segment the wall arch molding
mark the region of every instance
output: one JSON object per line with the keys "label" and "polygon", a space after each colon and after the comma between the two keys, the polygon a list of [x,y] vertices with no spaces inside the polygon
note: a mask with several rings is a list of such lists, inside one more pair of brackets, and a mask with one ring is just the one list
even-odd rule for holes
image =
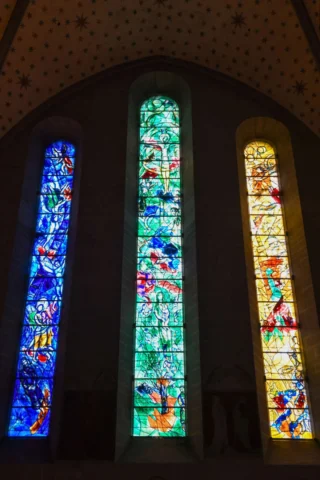
{"label": "wall arch molding", "polygon": [[[71,118],[59,116],[52,116],[44,119],[33,128],[28,144],[28,150],[25,154],[25,165],[19,205],[17,213],[16,228],[12,251],[12,257],[9,272],[8,285],[3,313],[0,325],[0,414],[0,437],[3,441],[0,450],[0,458],[5,457],[6,461],[23,462],[44,461],[54,458],[57,454],[63,385],[64,360],[65,354],[69,304],[72,279],[72,269],[75,247],[77,215],[79,201],[82,137],[82,128],[80,124]],[[30,257],[34,238],[38,203],[37,198],[42,174],[44,149],[59,138],[71,142],[76,148],[76,164],[74,178],[73,200],[68,239],[68,251],[64,281],[63,306],[60,319],[59,341],[55,372],[55,384],[52,405],[51,426],[48,438],[10,438],[6,437],[16,365],[27,286]]]}
{"label": "wall arch molding", "polygon": [[317,442],[310,440],[303,444],[289,440],[273,441],[270,438],[260,336],[258,308],[255,286],[247,197],[244,155],[244,149],[251,141],[262,140],[270,143],[275,149],[278,159],[278,166],[283,197],[283,206],[288,236],[289,256],[295,283],[295,293],[301,329],[301,335],[309,385],[309,390],[315,437],[319,439],[320,413],[318,398],[320,390],[320,376],[317,369],[320,346],[320,333],[306,240],[295,167],[294,154],[289,131],[285,125],[275,119],[267,117],[256,117],[248,119],[241,123],[236,132],[236,140],[242,220],[250,315],[252,334],[257,393],[260,418],[260,428],[263,448],[266,461],[272,463],[319,463],[319,453]]}
{"label": "wall arch molding", "polygon": [[[180,76],[164,71],[156,71],[138,77],[131,86],[129,94],[129,109],[128,118],[124,231],[120,341],[117,413],[116,459],[122,461],[130,461],[135,457],[135,461],[164,462],[172,461],[189,462],[202,457],[202,440],[201,387],[197,294],[195,223],[193,173],[192,124],[191,119],[191,97],[188,85]],[[186,369],[188,377],[187,411],[188,425],[188,436],[184,438],[174,438],[160,439],[131,437],[131,407],[133,362],[133,331],[132,327],[135,316],[136,237],[137,212],[136,207],[137,183],[137,163],[139,143],[139,111],[141,103],[148,98],[155,95],[169,96],[179,105],[181,118],[181,156],[183,161],[182,174],[184,204],[183,213],[184,259],[184,299],[186,330]]]}

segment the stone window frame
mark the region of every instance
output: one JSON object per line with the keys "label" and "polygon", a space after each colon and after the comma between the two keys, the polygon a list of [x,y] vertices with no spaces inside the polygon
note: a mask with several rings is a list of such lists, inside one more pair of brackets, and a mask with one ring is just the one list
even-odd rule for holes
{"label": "stone window frame", "polygon": [[[264,459],[268,464],[320,464],[319,446],[320,430],[320,332],[305,234],[300,200],[290,133],[286,126],[273,118],[265,117],[254,117],[246,120],[239,125],[236,132],[236,144],[243,232],[250,315],[252,334],[255,372],[261,435]],[[307,375],[312,421],[315,440],[279,440],[271,439],[270,434],[264,375],[264,370],[260,335],[258,307],[254,277],[254,267],[250,231],[245,168],[244,147],[254,140],[261,140],[270,143],[276,151],[282,192],[284,216],[287,233],[290,262],[294,278],[295,296],[300,326],[300,331]]]}
{"label": "stone window frame", "polygon": [[[0,460],[17,463],[43,462],[51,460],[57,457],[63,397],[63,383],[68,317],[72,278],[72,268],[74,260],[77,221],[79,204],[82,146],[82,129],[79,123],[68,117],[55,116],[46,118],[38,123],[32,131],[26,153],[23,181],[15,235],[12,251],[12,258],[9,271],[8,284],[4,310],[0,325],[0,438],[1,442],[0,451]],[[60,321],[58,350],[55,371],[54,389],[52,403],[49,435],[45,437],[8,437],[7,433],[15,378],[16,374],[18,349],[20,341],[22,319],[25,306],[25,298],[28,286],[30,258],[33,245],[38,206],[37,196],[42,175],[45,149],[48,145],[59,139],[63,139],[72,143],[76,148],[76,161],[74,177],[73,197],[68,240],[68,248],[64,280],[63,300]]]}
{"label": "stone window frame", "polygon": [[[183,78],[170,72],[156,71],[139,76],[132,84],[129,92],[128,109],[125,201],[122,278],[118,379],[115,460],[122,462],[189,462],[203,458],[202,410],[201,387],[200,351],[198,309],[195,224],[192,127],[191,106],[191,95],[189,87]],[[136,264],[137,209],[137,161],[139,149],[139,119],[140,107],[144,100],[157,94],[172,98],[179,105],[181,122],[182,192],[184,201],[183,216],[184,280],[184,315],[186,326],[185,341],[186,351],[187,399],[187,436],[180,438],[145,438],[132,436],[132,412],[134,340],[133,328],[136,307],[135,294]]]}

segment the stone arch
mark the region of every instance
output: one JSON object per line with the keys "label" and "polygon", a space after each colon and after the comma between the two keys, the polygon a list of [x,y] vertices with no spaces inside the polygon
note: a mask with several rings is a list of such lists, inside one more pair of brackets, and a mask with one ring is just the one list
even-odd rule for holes
{"label": "stone arch", "polygon": [[[170,97],[179,105],[181,117],[181,154],[183,162],[184,228],[184,256],[185,292],[186,352],[189,389],[188,396],[189,412],[188,441],[191,446],[191,455],[201,457],[202,451],[201,381],[200,372],[197,294],[194,203],[191,104],[189,87],[182,78],[169,72],[156,71],[140,76],[131,86],[129,97],[127,143],[126,182],[124,226],[124,248],[122,272],[122,288],[120,342],[117,408],[116,458],[127,462],[135,450],[136,457],[145,462],[144,456],[147,450],[149,461],[165,461],[165,458],[178,458],[185,462],[188,455],[186,440],[162,439],[152,444],[154,439],[131,438],[131,405],[132,385],[132,369],[133,347],[132,326],[135,316],[135,295],[134,280],[136,273],[136,207],[137,179],[136,164],[139,138],[138,134],[139,116],[139,107],[144,100],[155,95],[162,95]],[[182,457],[177,448],[178,443],[184,446]]]}
{"label": "stone arch", "polygon": [[[20,200],[14,244],[13,243],[11,266],[9,272],[8,285],[5,306],[0,328],[0,338],[1,366],[0,373],[1,397],[0,438],[4,438],[3,449],[10,459],[11,445],[15,446],[11,453],[26,460],[34,458],[41,460],[56,453],[59,431],[59,420],[61,411],[62,387],[70,289],[71,287],[77,214],[78,209],[81,165],[82,129],[81,125],[73,119],[59,116],[45,118],[34,127],[29,140],[28,149],[25,153],[25,168]],[[6,438],[7,424],[12,394],[13,380],[15,374],[17,349],[18,349],[28,276],[28,268],[34,233],[37,211],[37,194],[43,166],[43,156],[44,148],[54,141],[61,138],[75,144],[77,151],[77,163],[75,171],[72,212],[70,222],[68,253],[64,281],[64,296],[59,339],[59,346],[55,374],[55,383],[54,396],[52,404],[52,415],[49,439],[38,439],[35,443],[32,439]]]}
{"label": "stone arch", "polygon": [[[311,450],[315,448],[315,442],[309,441],[309,446],[299,449],[299,442],[295,442],[290,448],[294,449],[295,457],[285,455],[285,449],[280,448],[279,443],[270,440],[263,365],[260,338],[258,307],[256,296],[247,201],[247,192],[245,174],[244,149],[252,140],[263,140],[270,143],[275,149],[278,160],[278,168],[281,181],[284,214],[286,222],[287,236],[291,264],[295,285],[295,296],[297,304],[301,329],[301,334],[308,378],[315,437],[319,437],[319,424],[320,414],[319,405],[316,399],[318,395],[320,384],[320,376],[316,369],[317,357],[319,353],[320,335],[318,317],[315,302],[312,279],[310,268],[298,187],[295,168],[294,155],[289,131],[285,125],[275,119],[267,117],[257,117],[245,120],[238,128],[236,134],[236,142],[243,232],[248,288],[250,316],[253,342],[254,361],[262,443],[265,456],[271,462],[289,463],[314,462],[312,455],[306,460],[306,449]],[[281,445],[288,440],[282,440]],[[316,341],[317,347],[313,346]]]}

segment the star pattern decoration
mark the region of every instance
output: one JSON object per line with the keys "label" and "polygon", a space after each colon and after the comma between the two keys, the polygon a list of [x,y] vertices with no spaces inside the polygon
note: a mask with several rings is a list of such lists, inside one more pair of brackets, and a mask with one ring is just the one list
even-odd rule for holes
{"label": "star pattern decoration", "polygon": [[292,88],[295,94],[300,95],[304,95],[304,94],[307,89],[307,84],[302,81],[296,81]]}
{"label": "star pattern decoration", "polygon": [[77,16],[75,21],[76,25],[76,28],[79,28],[81,32],[82,30],[87,28],[89,23],[88,21],[88,17],[84,17],[83,14],[81,16]]}
{"label": "star pattern decoration", "polygon": [[237,27],[241,28],[241,27],[246,25],[245,21],[245,17],[244,17],[243,13],[237,13],[233,16],[232,17],[232,22],[231,22],[234,27],[237,28]]}
{"label": "star pattern decoration", "polygon": [[[290,0],[241,1],[237,0],[135,0],[74,0],[62,1],[32,0],[29,4],[2,67],[0,78],[0,136],[4,135],[27,114],[56,94],[76,83],[110,67],[151,56],[158,55],[185,60],[222,73],[242,82],[270,97],[295,115],[320,136],[320,81],[319,70]],[[5,4],[0,4],[0,32],[11,13],[16,0],[5,0]],[[314,19],[318,19],[316,5],[312,0],[305,0],[308,8],[313,10]]]}
{"label": "star pattern decoration", "polygon": [[25,88],[23,89],[28,89],[31,85],[31,79],[29,75],[22,75],[18,77],[18,84],[20,85],[20,89]]}

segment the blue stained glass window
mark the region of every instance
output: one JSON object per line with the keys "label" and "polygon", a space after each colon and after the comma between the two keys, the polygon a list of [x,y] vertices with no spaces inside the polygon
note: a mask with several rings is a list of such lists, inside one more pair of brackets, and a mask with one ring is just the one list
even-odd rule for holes
{"label": "blue stained glass window", "polygon": [[135,338],[133,436],[174,437],[186,436],[185,363],[183,305],[183,257],[181,237],[180,138],[180,128],[179,109],[176,103],[168,97],[156,96],[144,101],[140,111],[140,151],[138,163],[138,189],[137,284]]}
{"label": "blue stained glass window", "polygon": [[33,436],[44,437],[48,435],[49,430],[59,329],[63,291],[72,195],[75,159],[75,147],[68,142],[60,140],[51,144],[45,151],[44,165],[39,196],[38,213],[33,247],[32,251],[28,285],[14,390],[8,433],[9,436]]}

